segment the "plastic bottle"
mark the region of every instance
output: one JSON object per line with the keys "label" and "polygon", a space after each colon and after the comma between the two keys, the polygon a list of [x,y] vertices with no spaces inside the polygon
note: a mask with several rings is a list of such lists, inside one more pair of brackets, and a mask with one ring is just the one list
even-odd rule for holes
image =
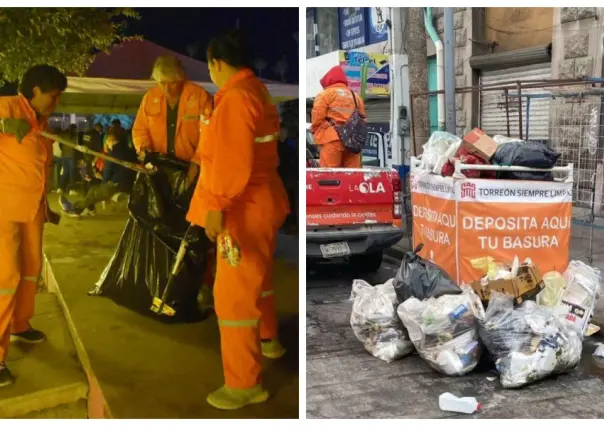
{"label": "plastic bottle", "polygon": [[467,414],[471,414],[475,412],[480,410],[482,406],[474,397],[459,397],[459,398],[452,394],[447,392],[440,395],[439,400],[439,406],[441,410]]}

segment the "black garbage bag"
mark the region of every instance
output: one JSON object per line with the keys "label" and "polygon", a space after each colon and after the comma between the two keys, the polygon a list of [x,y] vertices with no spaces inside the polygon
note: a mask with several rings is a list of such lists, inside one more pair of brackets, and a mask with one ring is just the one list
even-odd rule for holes
{"label": "black garbage bag", "polygon": [[197,299],[211,244],[202,231],[200,240],[190,245],[182,266],[171,287],[165,304],[176,312],[174,316],[158,315],[150,310],[154,298],[162,298],[177,252],[189,226],[186,216],[194,188],[185,189],[186,175],[189,163],[160,156],[147,157],[146,162],[150,162],[159,169],[155,175],[138,174],[135,181],[128,205],[130,216],[114,254],[93,290],[88,294],[108,297],[120,305],[167,322],[189,322],[203,319],[197,303]]}
{"label": "black garbage bag", "polygon": [[[500,144],[497,149],[491,160],[491,164],[514,166],[519,166],[545,169],[554,167],[561,155],[542,143],[533,141],[525,142],[511,142]],[[530,180],[553,181],[554,179],[551,172],[534,172],[512,171],[498,172],[497,178],[501,179],[520,180]]]}
{"label": "black garbage bag", "polygon": [[461,294],[462,290],[457,286],[447,273],[435,264],[425,259],[421,258],[418,254],[423,248],[423,244],[419,244],[413,252],[405,253],[400,267],[393,282],[399,304],[401,304],[411,297],[413,297],[421,301],[431,298],[437,298],[443,295],[454,295]]}

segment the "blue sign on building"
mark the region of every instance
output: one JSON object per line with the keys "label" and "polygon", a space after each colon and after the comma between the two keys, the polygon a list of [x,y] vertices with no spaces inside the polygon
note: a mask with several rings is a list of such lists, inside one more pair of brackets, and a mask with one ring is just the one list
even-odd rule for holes
{"label": "blue sign on building", "polygon": [[340,48],[343,50],[350,50],[359,47],[365,46],[367,42],[366,8],[355,8],[350,7],[346,8],[338,8],[339,27],[340,39]]}
{"label": "blue sign on building", "polygon": [[388,40],[388,31],[387,20],[390,19],[390,8],[380,7],[367,8],[368,9],[366,13],[369,31],[368,32],[368,44],[372,44],[382,42]]}

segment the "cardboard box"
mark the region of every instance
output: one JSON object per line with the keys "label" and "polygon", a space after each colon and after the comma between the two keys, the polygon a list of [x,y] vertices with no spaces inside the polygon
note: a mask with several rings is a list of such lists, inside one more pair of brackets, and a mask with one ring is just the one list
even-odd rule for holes
{"label": "cardboard box", "polygon": [[518,269],[518,273],[516,277],[509,279],[489,280],[488,285],[483,286],[480,280],[471,283],[471,287],[481,299],[487,303],[490,298],[490,293],[493,291],[513,296],[515,299],[516,303],[520,303],[528,298],[538,294],[545,286],[540,272],[537,266],[533,264],[521,264]]}
{"label": "cardboard box", "polygon": [[460,146],[460,150],[464,149],[468,152],[474,154],[488,162],[489,162],[497,149],[497,143],[484,132],[481,129],[475,128],[465,135]]}
{"label": "cardboard box", "polygon": [[562,304],[564,307],[566,312],[565,317],[566,321],[567,321],[578,329],[581,333],[585,333],[589,325],[590,320],[593,313],[593,309],[583,306],[575,304],[565,300],[562,300]]}

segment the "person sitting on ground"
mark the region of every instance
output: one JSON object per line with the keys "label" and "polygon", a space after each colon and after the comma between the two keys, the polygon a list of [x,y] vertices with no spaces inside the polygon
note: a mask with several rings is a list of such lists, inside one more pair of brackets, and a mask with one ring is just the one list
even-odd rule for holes
{"label": "person sitting on ground", "polygon": [[[87,216],[91,216],[95,214],[95,205],[100,202],[104,201],[108,201],[120,193],[129,193],[135,176],[134,172],[118,164],[106,160],[103,172],[102,184],[91,187],[83,199],[74,201],[70,201],[66,196],[62,195],[59,200],[62,208],[65,213],[72,217]],[[119,160],[132,162],[136,161],[136,154],[130,149],[117,132],[109,131],[106,140],[106,147],[108,154]]]}

